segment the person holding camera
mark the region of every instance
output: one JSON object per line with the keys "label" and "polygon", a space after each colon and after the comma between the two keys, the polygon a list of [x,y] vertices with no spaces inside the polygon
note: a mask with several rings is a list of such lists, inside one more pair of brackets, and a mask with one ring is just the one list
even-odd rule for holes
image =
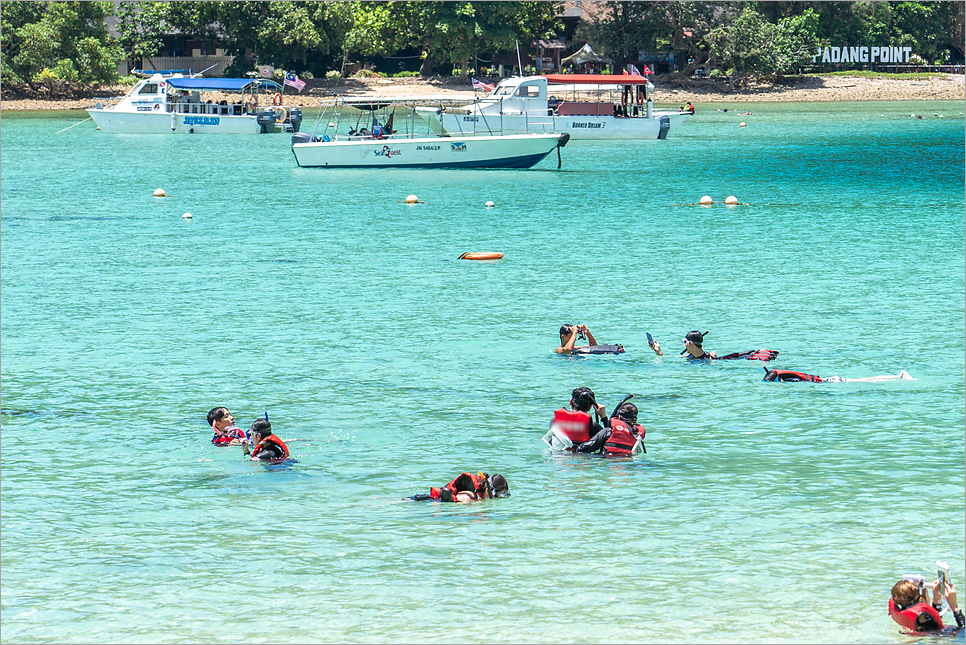
{"label": "person holding camera", "polygon": [[556,353],[569,354],[573,353],[576,348],[576,343],[578,339],[587,340],[588,344],[580,347],[596,346],[597,343],[593,335],[586,325],[580,324],[573,325],[565,324],[559,329],[560,339],[560,346],[554,350]]}
{"label": "person holding camera", "polygon": [[[892,587],[888,608],[889,614],[895,622],[906,628],[915,632],[930,632],[942,630],[962,630],[966,624],[966,620],[957,603],[956,589],[944,571],[944,576],[927,586],[932,590],[932,602],[930,606],[926,591],[925,577],[918,575],[906,576]],[[944,596],[957,624],[955,628],[944,626],[940,614]]]}
{"label": "person holding camera", "polygon": [[[597,404],[593,390],[583,387],[573,389],[570,401],[570,410],[562,409],[556,410],[551,425],[555,425],[572,441],[573,445],[569,450],[573,452],[590,453],[599,451],[610,436],[610,421],[606,414],[604,406]],[[603,421],[603,425],[591,417],[590,411],[593,406],[598,418]]]}

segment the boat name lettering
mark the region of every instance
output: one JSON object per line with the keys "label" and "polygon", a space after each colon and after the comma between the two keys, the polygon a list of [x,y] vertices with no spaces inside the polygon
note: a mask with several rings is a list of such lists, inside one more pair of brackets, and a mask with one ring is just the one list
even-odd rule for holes
{"label": "boat name lettering", "polygon": [[141,106],[137,107],[137,111],[150,111],[153,109],[150,107],[139,107]]}
{"label": "boat name lettering", "polygon": [[436,145],[421,145],[416,147],[417,152],[418,151],[425,150],[440,150],[442,146]]}
{"label": "boat name lettering", "polygon": [[220,122],[220,117],[200,116],[186,116],[183,121],[183,125],[212,125],[217,126]]}
{"label": "boat name lettering", "polygon": [[479,117],[473,116],[464,116],[463,118],[463,122],[477,122],[479,121]]}
{"label": "boat name lettering", "polygon": [[401,155],[402,150],[392,150],[389,146],[385,146],[380,150],[375,150],[374,152],[375,156],[384,156],[389,157],[394,156]]}
{"label": "boat name lettering", "polygon": [[453,152],[466,152],[466,143],[454,143],[450,145]]}
{"label": "boat name lettering", "polygon": [[572,122],[570,128],[597,128],[602,129],[605,127],[605,123],[601,122]]}

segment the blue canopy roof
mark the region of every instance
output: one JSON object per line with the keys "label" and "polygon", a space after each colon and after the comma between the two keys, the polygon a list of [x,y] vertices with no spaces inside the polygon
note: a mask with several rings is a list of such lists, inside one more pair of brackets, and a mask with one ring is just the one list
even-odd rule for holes
{"label": "blue canopy roof", "polygon": [[277,83],[264,79],[220,78],[171,78],[166,80],[170,87],[188,90],[206,90],[229,91],[239,91],[251,85],[258,85],[272,87],[279,87]]}

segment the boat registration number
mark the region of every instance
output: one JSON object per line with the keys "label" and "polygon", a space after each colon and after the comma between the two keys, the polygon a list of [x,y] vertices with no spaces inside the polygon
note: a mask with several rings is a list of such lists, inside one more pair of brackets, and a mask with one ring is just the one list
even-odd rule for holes
{"label": "boat registration number", "polygon": [[418,151],[425,150],[440,150],[442,146],[436,145],[421,145],[416,147],[417,152]]}

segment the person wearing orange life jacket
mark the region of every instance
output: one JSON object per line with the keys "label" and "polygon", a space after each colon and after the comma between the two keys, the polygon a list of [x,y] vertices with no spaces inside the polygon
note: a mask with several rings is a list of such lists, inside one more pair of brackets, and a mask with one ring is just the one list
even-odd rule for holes
{"label": "person wearing orange life jacket", "polygon": [[[551,425],[564,434],[574,444],[569,450],[573,452],[587,453],[599,451],[609,436],[609,427],[610,423],[603,405],[597,404],[593,391],[583,386],[573,389],[570,401],[570,410],[562,409],[555,411]],[[598,418],[603,420],[603,424],[591,418],[590,410],[592,406]]]}
{"label": "person wearing orange life jacket", "polygon": [[274,461],[288,458],[290,453],[284,442],[273,434],[270,422],[266,419],[257,419],[250,427],[249,432],[252,448],[245,444],[244,449],[245,455],[251,455],[251,461]]}
{"label": "person wearing orange life jacket", "polygon": [[927,586],[922,576],[906,576],[893,586],[888,606],[888,612],[895,622],[907,629],[916,632],[950,631],[948,627],[944,626],[940,614],[942,607],[942,597],[944,596],[957,624],[953,630],[958,631],[963,629],[966,624],[963,614],[958,606],[955,586],[947,579],[944,583],[937,580],[928,586],[932,589],[932,602],[930,606],[925,590]]}
{"label": "person wearing orange life jacket", "polygon": [[223,406],[218,406],[210,410],[207,416],[207,420],[214,433],[212,440],[212,444],[222,446],[230,446],[246,444],[247,440],[246,433],[234,424],[234,420],[229,410]]}

